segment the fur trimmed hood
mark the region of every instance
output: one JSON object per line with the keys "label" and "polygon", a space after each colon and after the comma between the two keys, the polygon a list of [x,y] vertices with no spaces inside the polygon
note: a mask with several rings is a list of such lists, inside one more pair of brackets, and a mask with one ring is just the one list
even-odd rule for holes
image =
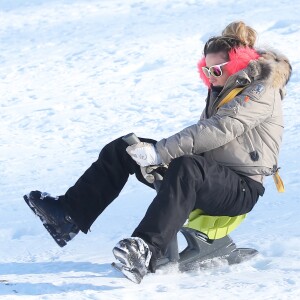
{"label": "fur trimmed hood", "polygon": [[273,50],[267,51],[257,51],[260,56],[257,60],[251,61],[250,62],[247,68],[247,72],[248,76],[253,78],[255,80],[266,80],[273,88],[283,89],[288,82],[292,73],[292,68],[287,57]]}
{"label": "fur trimmed hood", "polygon": [[[229,54],[230,59],[228,64],[224,67],[229,74],[232,75],[240,71],[245,69],[246,73],[255,80],[267,80],[273,87],[281,89],[286,85],[291,75],[292,68],[287,58],[283,55],[278,53],[273,50],[265,51],[254,50],[253,48],[245,47],[239,47],[231,50]],[[205,57],[203,57],[198,63],[198,69],[200,77],[206,86],[210,88],[211,85],[208,78],[205,75],[202,70],[202,67],[206,66]]]}

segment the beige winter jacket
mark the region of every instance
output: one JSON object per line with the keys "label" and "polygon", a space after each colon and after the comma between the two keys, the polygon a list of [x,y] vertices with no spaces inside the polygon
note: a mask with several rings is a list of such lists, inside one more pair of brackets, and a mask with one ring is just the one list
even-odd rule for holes
{"label": "beige winter jacket", "polygon": [[[261,56],[258,60],[250,62],[247,68],[229,77],[223,89],[216,99],[209,92],[206,108],[203,112],[198,123],[190,126],[170,137],[157,142],[156,147],[164,163],[168,164],[175,158],[187,154],[202,154],[209,161],[214,161],[222,165],[229,167],[238,173],[251,177],[256,180],[262,182],[263,175],[272,175],[277,168],[277,163],[283,130],[283,122],[281,102],[285,94],[284,90],[291,74],[291,67],[287,58],[273,51],[259,52]],[[237,87],[245,87],[241,93],[219,108],[217,106],[231,90]]]}

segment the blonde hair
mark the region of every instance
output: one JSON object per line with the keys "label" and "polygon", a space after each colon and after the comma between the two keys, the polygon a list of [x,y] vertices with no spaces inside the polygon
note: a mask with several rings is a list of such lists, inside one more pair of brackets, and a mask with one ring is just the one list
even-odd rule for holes
{"label": "blonde hair", "polygon": [[257,33],[252,27],[248,26],[242,21],[235,21],[237,22],[233,22],[226,26],[226,27],[222,32],[222,36],[237,38],[246,46],[253,48],[257,38]]}

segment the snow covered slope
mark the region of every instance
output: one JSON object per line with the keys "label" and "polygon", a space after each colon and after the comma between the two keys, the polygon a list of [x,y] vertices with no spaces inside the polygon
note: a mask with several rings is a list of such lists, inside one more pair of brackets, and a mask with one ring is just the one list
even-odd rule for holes
{"label": "snow covered slope", "polygon": [[[300,295],[300,212],[299,195],[300,107],[299,103],[300,85],[300,23],[299,18],[300,2],[282,0],[276,1],[242,0],[45,0],[0,0],[0,258],[0,280],[8,280],[11,284],[0,283],[0,299],[187,299],[192,298],[211,299],[298,299]],[[122,277],[110,267],[113,256],[110,249],[122,238],[130,235],[139,222],[154,195],[153,191],[131,179],[120,196],[94,224],[89,235],[80,234],[67,247],[60,249],[53,241],[38,220],[23,202],[22,195],[34,189],[50,192],[54,195],[62,194],[97,157],[100,150],[107,142],[129,132],[158,139],[168,136],[197,121],[204,106],[206,91],[198,77],[196,65],[208,36],[218,34],[230,21],[243,20],[259,32],[259,46],[270,45],[285,53],[290,59],[294,70],[283,105],[285,117],[285,134],[280,158],[281,174],[286,186],[286,193],[278,194],[270,177],[266,182],[267,192],[244,222],[232,235],[238,246],[256,248],[261,254],[250,262],[231,267],[223,266],[215,269],[182,274],[165,270],[145,277],[141,285],[135,285]]]}

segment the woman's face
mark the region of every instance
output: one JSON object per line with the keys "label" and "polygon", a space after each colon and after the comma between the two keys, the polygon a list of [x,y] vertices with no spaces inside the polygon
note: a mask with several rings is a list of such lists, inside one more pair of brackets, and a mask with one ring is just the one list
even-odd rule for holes
{"label": "woman's face", "polygon": [[[210,53],[206,55],[205,59],[206,63],[206,67],[209,69],[212,66],[219,65],[223,63],[227,62],[227,60],[225,55],[223,52],[220,52],[216,53]],[[220,66],[220,67],[222,71],[222,75],[218,77],[216,77],[210,74],[209,79],[210,83],[214,86],[224,86],[229,76],[229,75],[226,70],[226,65],[222,66]]]}

